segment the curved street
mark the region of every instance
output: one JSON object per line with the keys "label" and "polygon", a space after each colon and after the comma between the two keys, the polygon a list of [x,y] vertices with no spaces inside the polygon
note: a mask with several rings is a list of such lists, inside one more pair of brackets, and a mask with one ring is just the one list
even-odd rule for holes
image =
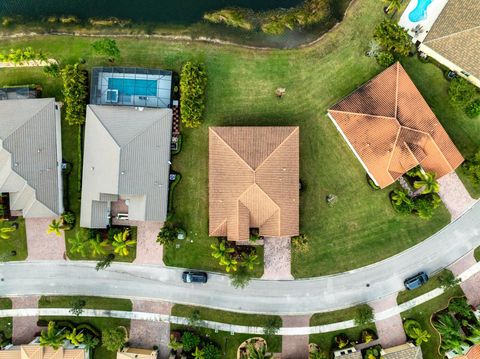
{"label": "curved street", "polygon": [[196,305],[241,312],[280,314],[288,315],[303,314],[339,309],[374,300],[388,295],[403,289],[403,280],[407,277],[422,271],[433,273],[451,264],[471,250],[480,245],[480,201],[462,216],[423,242],[397,255],[377,263],[351,271],[329,276],[291,281],[253,280],[244,290],[231,287],[228,276],[219,274],[210,274],[208,283],[204,285],[194,284],[184,284],[181,279],[182,269],[156,266],[115,263],[105,271],[95,271],[95,262],[59,261],[6,262],[0,265],[0,296],[39,295],[91,295],[135,299],[161,300],[184,304]]}

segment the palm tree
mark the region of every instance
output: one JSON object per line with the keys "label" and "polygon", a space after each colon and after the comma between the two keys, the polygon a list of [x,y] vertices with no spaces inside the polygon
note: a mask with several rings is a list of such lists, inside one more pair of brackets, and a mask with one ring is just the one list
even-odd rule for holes
{"label": "palm tree", "polygon": [[128,240],[129,232],[128,228],[126,230],[120,233],[115,234],[113,240],[114,238],[114,242],[112,244],[114,248],[114,252],[120,255],[121,256],[127,256],[129,253],[129,247],[133,247],[137,243],[136,240]]}
{"label": "palm tree", "polygon": [[91,238],[88,242],[92,255],[93,256],[102,256],[107,254],[106,247],[108,246],[108,242],[106,241],[101,241],[100,235],[98,233],[96,237],[97,238]]}
{"label": "palm tree", "polygon": [[414,182],[414,187],[417,189],[423,188],[422,194],[435,193],[439,191],[440,187],[437,181],[436,180],[436,175],[437,174],[428,172],[426,173],[420,173],[421,180],[417,181]]}
{"label": "palm tree", "polygon": [[386,12],[389,13],[393,10],[398,10],[401,6],[401,4],[402,0],[383,0],[383,2],[388,3],[388,8],[387,6]]}
{"label": "palm tree", "polygon": [[241,265],[249,269],[249,270],[253,270],[255,265],[259,264],[258,259],[258,255],[257,255],[255,250],[254,250],[249,253],[242,253],[242,259]]}
{"label": "palm tree", "polygon": [[205,355],[204,351],[197,346],[194,353],[192,353],[193,358],[198,359],[205,359]]}
{"label": "palm tree", "polygon": [[211,244],[211,248],[213,249],[212,256],[213,257],[220,260],[220,262],[229,255],[235,252],[234,248],[228,247],[225,240],[222,240],[218,245],[215,244]]}
{"label": "palm tree", "polygon": [[85,257],[88,243],[85,239],[85,238],[82,232],[77,232],[75,237],[68,238],[68,242],[70,245],[70,252],[74,253],[78,253],[83,257]]}
{"label": "palm tree", "polygon": [[266,347],[265,345],[261,345],[257,347],[252,343],[249,343],[247,346],[248,355],[248,359],[262,359],[271,358],[270,354],[266,354]]}
{"label": "palm tree", "polygon": [[43,346],[49,346],[56,350],[60,348],[64,343],[64,341],[65,335],[58,331],[56,327],[55,326],[55,322],[51,321],[48,324],[47,330],[41,332],[40,341],[40,345]]}
{"label": "palm tree", "polygon": [[0,231],[0,239],[7,240],[11,238],[11,237],[10,233],[16,231],[17,228],[13,225],[9,225],[9,226],[3,224],[6,221],[2,220],[2,225],[1,224]]}
{"label": "palm tree", "polygon": [[48,234],[53,233],[54,233],[58,236],[62,235],[61,234],[60,230],[63,229],[63,226],[61,221],[59,220],[53,219],[51,224],[49,224],[49,227],[47,231]]}
{"label": "palm tree", "polygon": [[431,336],[427,331],[417,327],[413,327],[412,330],[410,337],[415,340],[415,344],[418,346],[419,346],[423,343],[427,343],[429,339]]}
{"label": "palm tree", "polygon": [[236,259],[235,259],[231,256],[227,256],[225,257],[220,259],[220,263],[219,264],[224,266],[227,268],[225,268],[227,272],[230,272],[231,270],[235,272],[237,271],[237,265],[238,263]]}
{"label": "palm tree", "polygon": [[403,204],[404,203],[409,203],[411,202],[411,198],[408,195],[407,191],[403,189],[397,189],[393,191],[391,198],[394,203],[398,206]]}
{"label": "palm tree", "polygon": [[84,343],[84,334],[82,333],[78,333],[77,335],[76,329],[75,327],[72,331],[68,331],[66,335],[65,336],[66,339],[70,341],[71,344],[75,346],[79,346],[83,341]]}

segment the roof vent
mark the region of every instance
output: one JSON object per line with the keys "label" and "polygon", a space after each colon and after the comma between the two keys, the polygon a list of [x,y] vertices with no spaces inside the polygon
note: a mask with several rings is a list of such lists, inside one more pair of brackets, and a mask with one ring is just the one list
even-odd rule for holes
{"label": "roof vent", "polygon": [[125,175],[125,171],[121,171],[121,175]]}
{"label": "roof vent", "polygon": [[93,165],[91,168],[91,171],[94,171],[95,169],[95,167]]}
{"label": "roof vent", "polygon": [[14,167],[18,167],[19,165],[18,161],[17,163],[16,161],[14,164]]}
{"label": "roof vent", "polygon": [[41,147],[40,149],[39,147],[37,150],[37,153],[41,153],[42,151]]}

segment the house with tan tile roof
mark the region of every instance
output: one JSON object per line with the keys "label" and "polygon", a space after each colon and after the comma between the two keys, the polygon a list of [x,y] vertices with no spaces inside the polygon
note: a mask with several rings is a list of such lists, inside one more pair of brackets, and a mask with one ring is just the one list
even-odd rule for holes
{"label": "house with tan tile roof", "polygon": [[436,173],[438,178],[454,171],[464,160],[462,156],[402,66],[397,62],[328,110],[328,115],[374,182],[383,189],[393,183],[409,170],[419,165],[426,171]]}
{"label": "house with tan tile roof", "polygon": [[269,237],[294,236],[299,234],[299,127],[210,127],[209,132],[209,235],[214,236],[225,237],[233,241],[249,241],[251,228],[258,228],[260,235]]}
{"label": "house with tan tile roof", "polygon": [[88,358],[87,352],[83,349],[79,348],[72,349],[66,348],[60,348],[56,350],[50,347],[44,347],[37,344],[27,344],[29,345],[14,346],[0,351],[0,359],[84,359]]}
{"label": "house with tan tile roof", "polygon": [[156,359],[158,356],[158,351],[156,350],[143,349],[126,347],[121,350],[122,351],[117,352],[117,356],[116,359]]}
{"label": "house with tan tile roof", "polygon": [[449,358],[460,359],[480,359],[480,345],[476,345],[467,350],[464,355],[456,356],[454,356],[448,355],[450,353],[447,353],[447,355]]}
{"label": "house with tan tile roof", "polygon": [[480,1],[476,0],[449,0],[439,15],[423,41],[418,49],[436,60],[467,79],[480,88]]}

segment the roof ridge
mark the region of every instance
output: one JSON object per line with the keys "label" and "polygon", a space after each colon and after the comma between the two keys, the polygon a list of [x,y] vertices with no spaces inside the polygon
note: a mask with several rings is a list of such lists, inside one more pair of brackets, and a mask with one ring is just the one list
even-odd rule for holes
{"label": "roof ridge", "polygon": [[214,130],[215,129],[211,127],[210,126],[209,131],[212,131],[218,139],[232,151],[235,155],[237,157],[254,173],[255,173],[255,171],[239,154]]}
{"label": "roof ridge", "polygon": [[[356,115],[367,116],[377,118],[381,118],[394,120],[398,122],[398,120],[396,117],[386,116],[376,115],[363,113],[347,111],[335,110],[330,109],[330,110],[327,111],[334,112],[347,114]],[[399,125],[401,126],[400,122]]]}
{"label": "roof ridge", "polygon": [[431,43],[437,41],[437,40],[441,40],[454,36],[475,30],[479,28],[480,28],[480,25],[479,25],[477,26],[476,26],[449,34],[441,36],[440,37],[429,40],[424,41],[425,44]]}
{"label": "roof ridge", "polygon": [[168,111],[163,111],[167,109],[157,109],[159,110],[163,110],[161,111],[162,113],[162,117],[157,120],[153,121],[153,123],[149,125],[143,130],[139,132],[124,145],[123,147],[125,147],[149,130],[155,125],[157,125],[159,121],[163,120],[166,116]]}
{"label": "roof ridge", "polygon": [[427,132],[420,130],[416,129],[406,126],[401,125],[401,129],[409,130],[412,131],[421,133],[427,135],[429,135],[429,132]]}
{"label": "roof ridge", "polygon": [[442,150],[440,149],[435,140],[430,134],[427,134],[427,135],[433,143],[434,145],[440,153],[442,157],[448,165],[448,166],[452,172],[454,170],[453,166],[451,164],[445,156]]}
{"label": "roof ridge", "polygon": [[[109,130],[108,129],[103,122],[104,121],[101,121],[99,116],[96,111],[95,112],[92,106],[92,105],[89,105],[88,104],[88,108],[90,108],[95,116],[95,117],[111,138],[118,147],[120,150],[121,146],[120,145]],[[93,105],[94,106],[100,106],[98,105]]]}
{"label": "roof ridge", "polygon": [[[297,132],[299,131],[299,127],[295,127],[293,131],[285,137],[285,139],[268,155],[261,163],[257,165],[256,169],[254,170],[254,174],[258,171],[263,164],[264,164],[287,142],[290,138],[292,136]],[[256,177],[254,177],[255,181],[254,183],[256,183]]]}
{"label": "roof ridge", "polygon": [[386,171],[393,181],[394,179],[390,172],[390,167],[393,157],[393,155],[397,147],[397,145],[401,130],[401,125],[397,132],[397,134],[393,147],[386,169]]}
{"label": "roof ridge", "polygon": [[398,61],[396,64],[396,76],[395,103],[395,118],[399,123],[398,118],[398,109],[399,91],[400,73],[400,65]]}

